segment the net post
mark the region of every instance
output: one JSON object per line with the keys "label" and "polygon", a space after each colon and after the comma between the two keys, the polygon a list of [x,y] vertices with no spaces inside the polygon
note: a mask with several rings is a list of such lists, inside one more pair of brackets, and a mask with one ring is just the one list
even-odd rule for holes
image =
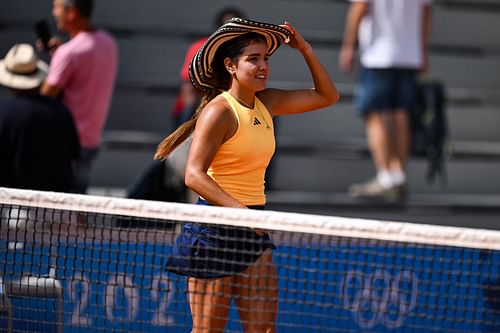
{"label": "net post", "polygon": [[56,333],[62,333],[64,328],[64,293],[60,281],[52,277],[24,276],[17,280],[9,281],[5,283],[5,295],[12,297],[27,297],[50,298],[57,300],[57,311],[56,316],[57,320],[56,325]]}
{"label": "net post", "polygon": [[10,333],[12,332],[12,305],[9,298],[6,293],[4,284],[2,279],[0,276],[0,313],[6,313],[7,315],[7,332]]}

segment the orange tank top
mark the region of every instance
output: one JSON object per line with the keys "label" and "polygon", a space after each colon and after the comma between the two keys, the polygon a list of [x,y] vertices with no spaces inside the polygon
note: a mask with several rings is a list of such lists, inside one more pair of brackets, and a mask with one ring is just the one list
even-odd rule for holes
{"label": "orange tank top", "polygon": [[211,165],[208,170],[207,174],[228,193],[245,205],[263,205],[267,202],[264,191],[265,175],[266,169],[275,151],[275,145],[274,128],[271,115],[260,99],[255,98],[253,110],[242,105],[226,91],[221,95],[226,99],[234,112],[238,122],[238,128],[234,136],[220,146]]}

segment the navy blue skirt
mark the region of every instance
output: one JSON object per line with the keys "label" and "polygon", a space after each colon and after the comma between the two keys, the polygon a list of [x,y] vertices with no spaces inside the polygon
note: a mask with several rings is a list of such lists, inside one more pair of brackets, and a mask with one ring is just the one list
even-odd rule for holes
{"label": "navy blue skirt", "polygon": [[[183,227],[181,234],[177,236],[172,249],[172,253],[167,262],[166,270],[173,273],[198,278],[216,278],[234,275],[243,271],[255,262],[267,248],[276,249],[268,234],[258,235],[253,229],[228,226],[218,226],[195,223],[186,223]],[[264,206],[251,206],[252,209],[264,209]],[[208,204],[205,200],[200,200],[198,204]]]}

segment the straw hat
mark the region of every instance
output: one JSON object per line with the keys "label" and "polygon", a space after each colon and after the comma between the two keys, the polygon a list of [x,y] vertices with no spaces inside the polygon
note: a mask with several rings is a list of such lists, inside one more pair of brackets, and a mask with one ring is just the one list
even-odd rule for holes
{"label": "straw hat", "polygon": [[249,32],[253,32],[261,34],[266,40],[269,55],[273,54],[280,45],[288,38],[289,32],[288,30],[280,26],[272,24],[258,22],[240,18],[232,18],[213,33],[200,49],[194,57],[190,65],[189,73],[192,84],[198,89],[208,92],[215,84],[211,64],[218,48],[225,42],[232,39]]}
{"label": "straw hat", "polygon": [[14,45],[8,52],[5,58],[0,61],[0,84],[10,88],[25,90],[33,89],[41,85],[48,73],[48,65],[39,59],[34,49],[31,45],[22,43]]}

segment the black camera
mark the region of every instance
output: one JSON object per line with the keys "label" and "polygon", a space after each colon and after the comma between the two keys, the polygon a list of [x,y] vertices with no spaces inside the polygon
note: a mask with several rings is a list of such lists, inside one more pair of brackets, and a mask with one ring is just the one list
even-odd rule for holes
{"label": "black camera", "polygon": [[36,32],[37,38],[39,38],[42,42],[43,46],[45,50],[49,50],[49,42],[52,36],[50,30],[50,29],[46,20],[41,20],[37,22],[36,23],[34,27]]}

